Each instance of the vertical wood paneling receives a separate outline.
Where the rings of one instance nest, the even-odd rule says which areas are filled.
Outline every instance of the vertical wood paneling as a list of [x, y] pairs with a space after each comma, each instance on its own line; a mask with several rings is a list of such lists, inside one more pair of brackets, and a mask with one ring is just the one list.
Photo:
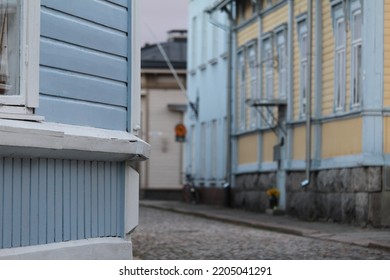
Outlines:
[[117, 177], [118, 179], [117, 170], [117, 164], [112, 164], [111, 167], [111, 216], [111, 236], [115, 236], [117, 232], [117, 227], [116, 229], [117, 224], [116, 217], [117, 219], [118, 212], [116, 207], [117, 201], [117, 187], [118, 189], [117, 182]]
[[39, 212], [38, 216], [39, 238], [38, 240], [39, 244], [46, 244], [47, 242], [47, 235], [46, 231], [47, 221], [47, 213], [48, 215], [47, 208], [47, 160], [45, 159], [40, 159], [39, 162], [39, 202], [38, 210]]
[[77, 164], [75, 160], [72, 160], [71, 163], [70, 170], [71, 174], [70, 183], [71, 183], [70, 190], [70, 226], [71, 240], [77, 240], [77, 216], [78, 218], [77, 211], [78, 211], [77, 206], [78, 195], [77, 188]]
[[92, 237], [97, 237], [98, 235], [98, 187], [97, 189], [98, 183], [97, 162], [92, 162], [91, 182], [92, 182], [92, 193], [91, 198], [92, 214], [91, 218], [92, 222], [91, 229], [92, 227]]
[[110, 186], [111, 182], [110, 173], [110, 163], [106, 162], [104, 166], [104, 189], [105, 195], [104, 193], [105, 201], [105, 209], [104, 213], [105, 219], [104, 218], [105, 224], [105, 235], [110, 237], [111, 233], [111, 227], [110, 229], [111, 223], [110, 224], [111, 214], [111, 191]]
[[[21, 210], [22, 220], [21, 224], [22, 230], [21, 242], [21, 246], [27, 246], [30, 242], [30, 182], [31, 172], [30, 174], [31, 167], [29, 159], [23, 159], [22, 164], [22, 201]], [[1, 173], [1, 168], [0, 171]]]
[[96, 237], [123, 236], [124, 210], [124, 167], [123, 163], [107, 162], [99, 162], [53, 159], [36, 159], [0, 158], [0, 221], [1, 225], [0, 236], [0, 248], [7, 248], [43, 244]]
[[104, 194], [105, 196], [104, 185], [104, 163], [99, 161], [98, 166], [98, 235], [102, 237], [105, 233], [105, 227], [104, 223], [105, 215], [105, 207], [104, 203], [105, 201]]
[[4, 198], [3, 227], [3, 244], [4, 248], [10, 248], [12, 245], [12, 182], [12, 159], [6, 158], [4, 162], [5, 166], [4, 167]]
[[4, 175], [4, 165], [3, 163], [4, 159], [2, 158], [0, 158], [0, 175], [1, 173], [0, 182], [0, 225], [2, 225], [0, 228], [0, 248], [3, 248], [3, 233], [4, 229], [3, 216], [4, 198], [4, 178], [3, 173]]
[[12, 204], [12, 247], [16, 247], [21, 246], [21, 209], [22, 187], [21, 161], [21, 159], [13, 159], [13, 182], [12, 186], [13, 192], [12, 197], [13, 195]]
[[85, 203], [84, 207], [85, 211], [85, 218], [84, 222], [85, 238], [91, 238], [92, 236], [91, 225], [92, 221], [91, 216], [92, 218], [92, 205], [91, 201], [92, 193], [91, 168], [91, 164], [88, 160], [86, 163], [85, 161], [85, 195], [84, 197]]
[[77, 225], [77, 239], [81, 239], [85, 238], [85, 230], [84, 226], [85, 220], [85, 211], [84, 207], [85, 203], [84, 198], [84, 190], [85, 186], [84, 182], [85, 174], [84, 165], [84, 161], [78, 161], [76, 166], [78, 171], [77, 176], [77, 192]]
[[70, 170], [70, 161], [68, 160], [64, 160], [63, 173], [63, 226], [63, 235], [64, 241], [69, 241], [71, 238], [71, 233], [70, 229], [71, 229], [70, 215], [71, 201], [70, 196], [71, 198], [70, 191], [70, 179], [71, 175]]
[[39, 187], [38, 189], [39, 183], [39, 163], [38, 159], [32, 159], [31, 162], [31, 194], [30, 198], [31, 203], [30, 220], [30, 245], [37, 245], [38, 243], [38, 219], [39, 191]]
[[49, 159], [47, 163], [47, 187], [46, 185], [47, 191], [47, 243], [51, 243], [55, 241], [55, 168], [54, 161], [53, 159]]
[[63, 204], [64, 206], [63, 199], [63, 164], [62, 160], [57, 159], [55, 162], [55, 242], [59, 242], [63, 240]]

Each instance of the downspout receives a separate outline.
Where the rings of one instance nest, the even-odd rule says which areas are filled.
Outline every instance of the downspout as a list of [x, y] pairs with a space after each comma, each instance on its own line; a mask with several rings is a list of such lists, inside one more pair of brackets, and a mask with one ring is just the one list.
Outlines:
[[312, 95], [311, 91], [312, 87], [312, 80], [311, 82], [312, 73], [311, 68], [312, 70], [312, 0], [307, 0], [308, 14], [308, 42], [309, 46], [307, 56], [308, 54], [308, 58], [307, 77], [308, 77], [307, 86], [306, 105], [307, 103], [306, 112], [306, 178], [301, 183], [301, 187], [306, 187], [310, 184], [311, 162], [311, 145], [312, 139], [311, 133], [312, 135], [311, 128], [311, 101]]
[[[233, 69], [232, 70], [233, 62], [233, 36], [234, 20], [232, 12], [233, 12], [233, 3], [231, 3], [230, 12], [227, 8], [225, 10], [228, 16], [229, 24], [228, 38], [227, 55], [227, 65], [228, 69], [227, 74], [227, 95], [226, 129], [227, 144], [226, 151], [227, 151], [226, 158], [226, 182], [223, 188], [231, 188], [232, 180], [232, 141], [231, 137], [232, 123], [232, 87], [233, 83], [232, 79]], [[230, 202], [225, 206], [229, 206]]]

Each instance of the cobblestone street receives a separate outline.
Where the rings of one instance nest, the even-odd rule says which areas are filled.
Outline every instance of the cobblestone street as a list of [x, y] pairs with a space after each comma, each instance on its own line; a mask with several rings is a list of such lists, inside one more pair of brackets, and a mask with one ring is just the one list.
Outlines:
[[139, 226], [132, 235], [134, 254], [136, 258], [151, 260], [155, 259], [164, 260], [185, 259], [189, 260], [235, 259], [239, 260], [254, 259], [280, 259], [284, 260], [323, 259], [361, 259], [365, 260], [374, 259], [390, 259], [390, 252], [340, 243], [284, 234], [242, 226], [166, 211], [141, 207]]

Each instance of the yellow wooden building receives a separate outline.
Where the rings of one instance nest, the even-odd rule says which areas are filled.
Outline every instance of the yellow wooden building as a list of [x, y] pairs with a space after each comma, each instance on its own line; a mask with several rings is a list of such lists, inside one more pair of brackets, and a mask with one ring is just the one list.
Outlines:
[[236, 206], [263, 212], [268, 206], [267, 188], [276, 187], [280, 193], [278, 208], [306, 219], [319, 219], [361, 224], [390, 225], [390, 90], [390, 0], [224, 0], [215, 4], [214, 11], [222, 9], [232, 17], [232, 108], [232, 187]]

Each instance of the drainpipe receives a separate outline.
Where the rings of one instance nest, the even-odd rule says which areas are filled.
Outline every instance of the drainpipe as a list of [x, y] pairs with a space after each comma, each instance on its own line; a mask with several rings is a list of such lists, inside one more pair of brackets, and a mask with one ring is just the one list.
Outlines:
[[[233, 62], [233, 34], [234, 20], [232, 12], [233, 12], [233, 3], [231, 3], [230, 12], [227, 8], [225, 10], [228, 16], [229, 24], [227, 54], [227, 60], [228, 58], [227, 65], [228, 69], [227, 74], [227, 90], [226, 127], [227, 146], [226, 149], [227, 154], [226, 155], [226, 182], [224, 186], [229, 193], [231, 187], [232, 181], [232, 141], [231, 136], [232, 124], [231, 126], [232, 120], [232, 87], [233, 83], [232, 78], [233, 68], [232, 70]], [[230, 201], [228, 201], [226, 206], [230, 206]]]
[[311, 97], [312, 99], [311, 88], [312, 84], [311, 79], [312, 75], [311, 71], [312, 67], [312, 0], [307, 0], [308, 14], [308, 42], [309, 46], [308, 51], [308, 64], [307, 75], [308, 79], [307, 84], [308, 92], [307, 90], [306, 101], [307, 106], [306, 109], [306, 179], [301, 182], [301, 187], [306, 187], [310, 184], [311, 158], [311, 143], [312, 139], [311, 134]]

